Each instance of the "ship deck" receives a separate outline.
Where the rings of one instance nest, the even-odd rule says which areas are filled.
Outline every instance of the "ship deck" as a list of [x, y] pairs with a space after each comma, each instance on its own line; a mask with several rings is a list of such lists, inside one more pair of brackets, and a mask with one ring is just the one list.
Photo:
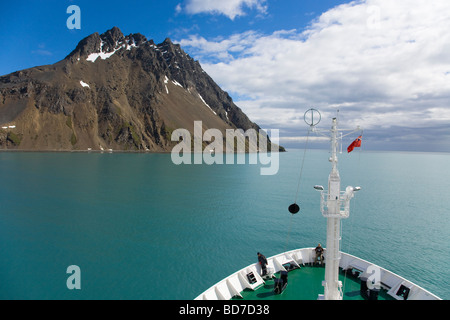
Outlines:
[[[246, 289], [241, 292], [242, 298], [234, 296], [233, 300], [263, 300], [317, 300], [319, 295], [324, 293], [324, 287], [321, 285], [325, 275], [325, 269], [323, 265], [312, 266], [306, 265], [299, 269], [295, 269], [288, 272], [288, 284], [285, 290], [280, 294], [274, 293], [274, 279], [269, 279], [262, 285], [255, 290]], [[366, 300], [368, 297], [363, 297], [360, 293], [361, 282], [359, 278], [348, 274], [340, 270], [339, 280], [343, 283], [343, 300]], [[381, 289], [378, 296], [378, 300], [396, 300], [387, 294], [387, 290]], [[274, 275], [278, 278], [280, 277], [279, 273]]]
[[[195, 300], [221, 300], [238, 299], [259, 300], [263, 299], [284, 300], [316, 300], [325, 293], [322, 283], [325, 278], [325, 266], [314, 264], [315, 257], [314, 248], [303, 248], [282, 253], [268, 258], [267, 268], [276, 278], [281, 279], [281, 272], [287, 272], [287, 288], [280, 294], [275, 294], [275, 279], [264, 280], [261, 276], [261, 267], [258, 262], [245, 267], [214, 285], [198, 296]], [[440, 298], [408, 280], [394, 273], [360, 258], [340, 251], [339, 280], [342, 282], [343, 300], [360, 300], [367, 299], [368, 294], [378, 294], [377, 300], [441, 300]], [[360, 294], [361, 288], [361, 279], [365, 279], [365, 286], [369, 277], [381, 290], [363, 290], [365, 297]]]

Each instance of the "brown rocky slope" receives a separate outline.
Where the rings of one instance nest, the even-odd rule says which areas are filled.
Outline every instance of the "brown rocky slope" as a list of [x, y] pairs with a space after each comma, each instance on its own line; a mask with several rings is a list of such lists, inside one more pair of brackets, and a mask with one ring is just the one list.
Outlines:
[[61, 151], [93, 149], [136, 150], [161, 152], [170, 151], [176, 143], [171, 141], [171, 133], [179, 127], [193, 132], [194, 121], [202, 120], [204, 130], [215, 127], [225, 134], [226, 129], [260, 129], [233, 102], [229, 95], [225, 92], [204, 72], [199, 63], [195, 61], [176, 44], [167, 39], [162, 44], [157, 44], [140, 34], [123, 35], [119, 28], [115, 27], [102, 34], [94, 33], [81, 41], [73, 52], [64, 59], [52, 65], [31, 68], [0, 77], [0, 148], [26, 150], [54, 150]]

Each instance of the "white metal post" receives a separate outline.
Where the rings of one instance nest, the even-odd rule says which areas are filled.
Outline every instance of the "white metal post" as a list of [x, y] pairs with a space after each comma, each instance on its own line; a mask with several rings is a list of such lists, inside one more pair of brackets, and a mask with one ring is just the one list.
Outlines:
[[340, 291], [338, 278], [339, 274], [339, 262], [340, 258], [339, 254], [340, 232], [340, 179], [339, 172], [337, 168], [337, 152], [338, 148], [337, 133], [337, 120], [335, 117], [332, 122], [331, 137], [331, 156], [330, 161], [332, 164], [332, 170], [329, 176], [328, 185], [328, 193], [327, 206], [329, 218], [327, 216], [327, 237], [325, 259], [325, 300], [341, 300], [342, 298]]
[[[337, 156], [338, 150], [338, 123], [337, 118], [333, 118], [331, 130], [331, 156], [329, 160], [332, 164], [332, 168], [328, 180], [328, 191], [326, 192], [323, 187], [318, 185], [314, 186], [315, 189], [321, 191], [321, 210], [322, 214], [327, 220], [327, 236], [325, 256], [325, 279], [322, 283], [324, 287], [324, 295], [319, 295], [319, 299], [332, 300], [342, 300], [343, 296], [342, 291], [342, 285], [339, 279], [340, 245], [341, 235], [340, 233], [341, 219], [349, 217], [349, 209], [350, 199], [354, 197], [354, 192], [361, 190], [360, 186], [354, 188], [350, 186], [346, 188], [345, 192], [340, 192], [340, 176], [337, 167], [338, 160]], [[359, 126], [355, 131], [360, 130]], [[314, 128], [314, 123], [310, 125]], [[341, 133], [341, 140], [343, 136]], [[314, 130], [320, 133], [320, 131]]]

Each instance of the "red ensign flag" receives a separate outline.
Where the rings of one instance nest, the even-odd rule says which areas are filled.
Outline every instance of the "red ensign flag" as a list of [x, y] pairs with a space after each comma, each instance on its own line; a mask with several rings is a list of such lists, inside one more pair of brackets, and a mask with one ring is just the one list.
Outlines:
[[360, 136], [352, 142], [348, 147], [347, 150], [349, 154], [355, 147], [361, 147], [361, 140], [362, 136]]

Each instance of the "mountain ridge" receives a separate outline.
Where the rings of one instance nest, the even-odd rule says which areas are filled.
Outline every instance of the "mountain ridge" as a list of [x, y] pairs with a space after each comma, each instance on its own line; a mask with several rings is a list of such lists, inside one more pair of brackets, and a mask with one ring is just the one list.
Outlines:
[[138, 33], [125, 36], [117, 26], [101, 34], [96, 32], [82, 39], [73, 51], [62, 60], [54, 64], [21, 70], [0, 77], [0, 147], [4, 149], [35, 150], [100, 150], [105, 149], [124, 150], [141, 150], [159, 152], [170, 151], [176, 142], [170, 140], [171, 132], [179, 127], [193, 132], [194, 121], [201, 120], [205, 130], [215, 128], [223, 132], [227, 129], [260, 130], [259, 126], [251, 121], [232, 100], [202, 68], [199, 62], [191, 58], [183, 49], [168, 38], [159, 44]]

